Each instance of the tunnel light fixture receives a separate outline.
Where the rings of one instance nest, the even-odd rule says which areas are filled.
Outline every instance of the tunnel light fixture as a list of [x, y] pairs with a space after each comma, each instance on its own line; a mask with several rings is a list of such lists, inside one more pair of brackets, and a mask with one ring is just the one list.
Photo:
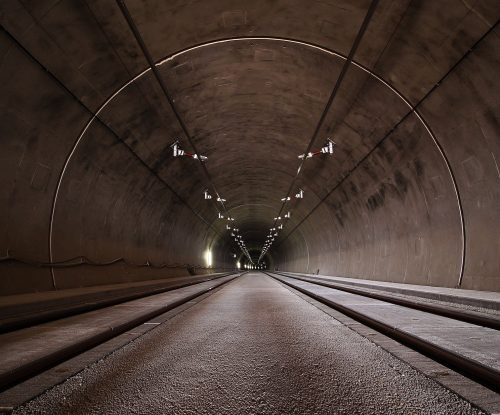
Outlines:
[[321, 151], [322, 153], [332, 155], [334, 150], [334, 148], [336, 145], [337, 144], [330, 139], [332, 138], [328, 138], [326, 144], [322, 147]]
[[310, 158], [314, 157], [313, 156], [313, 154], [314, 153], [310, 152], [306, 154], [302, 154], [298, 156], [299, 159]]
[[288, 196], [281, 199], [282, 202], [290, 201], [292, 199]]
[[299, 188], [299, 190], [297, 194], [295, 194], [295, 198], [299, 199], [303, 199], [304, 195], [304, 191], [303, 190]]
[[228, 221], [234, 221], [234, 218], [229, 216], [227, 218]]
[[173, 157], [179, 157], [184, 156], [189, 157], [194, 159], [198, 159], [203, 162], [203, 161], [207, 161], [208, 157], [194, 153], [190, 153], [183, 150], [180, 147], [178, 140], [171, 145], [171, 146], [173, 153]]
[[324, 146], [320, 149], [315, 151], [309, 152], [306, 154], [302, 154], [297, 157], [300, 159], [308, 159], [318, 155], [325, 154], [332, 155], [334, 151], [334, 148], [337, 144], [330, 139], [332, 138], [328, 138]]
[[223, 203], [226, 202], [226, 199], [224, 199], [219, 196], [217, 198], [217, 202]]
[[231, 227], [230, 226], [226, 224], [226, 228], [227, 230], [231, 230]]
[[274, 219], [275, 221], [283, 219], [280, 217], [282, 216], [277, 216], [279, 217], [274, 217]]
[[178, 141], [175, 141], [171, 146], [171, 147], [173, 151], [173, 157], [177, 157], [182, 156], [185, 154], [184, 150], [181, 149]]
[[224, 218], [224, 214], [223, 216], [219, 211], [218, 213], [218, 217], [219, 219], [223, 219]]
[[208, 189], [205, 189], [203, 193], [204, 193], [204, 198], [205, 200], [209, 200], [213, 198], [212, 197], [208, 191]]
[[285, 215], [284, 217], [288, 219], [290, 219], [291, 215], [292, 214], [288, 211]]
[[187, 153], [186, 151], [185, 155], [193, 158], [194, 159], [198, 159], [203, 162], [204, 160], [205, 162], [208, 158], [207, 156], [199, 155], [199, 158], [197, 154]]
[[283, 229], [283, 224], [280, 224], [278, 227], [278, 229]]

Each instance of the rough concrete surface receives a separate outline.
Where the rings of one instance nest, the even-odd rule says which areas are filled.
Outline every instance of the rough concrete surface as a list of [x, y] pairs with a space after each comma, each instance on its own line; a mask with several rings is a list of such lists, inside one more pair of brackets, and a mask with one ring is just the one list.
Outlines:
[[480, 414], [470, 404], [344, 326], [334, 319], [292, 293], [264, 274], [248, 274], [139, 339], [15, 411], [15, 414], [300, 414]]

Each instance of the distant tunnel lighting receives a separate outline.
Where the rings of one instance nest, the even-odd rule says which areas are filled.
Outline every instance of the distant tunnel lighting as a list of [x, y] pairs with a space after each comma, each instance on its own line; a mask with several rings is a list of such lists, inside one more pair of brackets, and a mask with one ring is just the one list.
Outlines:
[[204, 257], [206, 266], [210, 268], [212, 265], [212, 253], [210, 249], [207, 249], [205, 252]]
[[237, 261], [236, 264], [237, 269], [240, 269], [241, 267], [241, 265], [240, 261]]

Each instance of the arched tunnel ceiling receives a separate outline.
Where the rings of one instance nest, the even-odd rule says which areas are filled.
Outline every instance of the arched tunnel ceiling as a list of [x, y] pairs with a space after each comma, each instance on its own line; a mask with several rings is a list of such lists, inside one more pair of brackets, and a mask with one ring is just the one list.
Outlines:
[[[460, 2], [402, 1], [381, 0], [313, 147], [318, 149], [329, 136], [336, 142], [335, 154], [307, 160], [296, 184], [307, 196], [284, 207], [292, 212], [274, 250], [277, 261], [292, 270], [314, 271], [320, 268], [331, 273], [452, 286], [469, 274], [466, 286], [496, 288], [498, 238], [481, 236], [498, 209], [498, 165], [498, 93], [498, 77], [493, 76], [498, 68], [498, 5], [493, 1]], [[124, 257], [128, 262], [193, 263], [207, 245], [234, 252], [224, 221], [217, 220], [216, 204], [203, 199], [203, 191], [211, 186], [198, 163], [190, 158], [173, 158], [170, 146], [176, 139], [187, 152], [192, 150], [115, 1], [25, 1], [7, 0], [0, 7], [3, 31], [0, 40], [2, 89], [3, 127], [6, 138], [5, 185], [4, 256], [48, 262], [82, 256], [98, 263]], [[255, 1], [128, 1], [126, 5], [199, 152], [209, 158], [205, 165], [248, 247], [260, 248], [299, 165], [298, 157], [306, 148], [368, 8], [370, 1]], [[77, 270], [50, 270], [54, 274], [76, 278]], [[483, 141], [476, 149], [467, 142], [467, 133]], [[18, 186], [25, 174], [29, 191]], [[104, 271], [105, 279], [115, 271]]]

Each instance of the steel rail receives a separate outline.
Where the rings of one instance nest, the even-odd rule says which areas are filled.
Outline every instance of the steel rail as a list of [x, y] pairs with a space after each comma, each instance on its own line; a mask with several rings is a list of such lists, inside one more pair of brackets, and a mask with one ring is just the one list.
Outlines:
[[14, 369], [0, 375], [0, 393], [51, 368], [84, 352], [133, 328], [184, 304], [212, 291], [217, 288], [229, 283], [244, 273], [236, 273], [234, 277], [210, 287], [204, 289], [199, 292], [194, 293], [150, 311], [131, 320], [119, 324], [76, 343], [64, 347], [36, 360], [24, 362]]
[[330, 282], [323, 280], [318, 280], [313, 277], [292, 275], [282, 272], [275, 272], [275, 274], [303, 281], [349, 293], [363, 296], [422, 311], [438, 315], [497, 330], [500, 330], [500, 318], [482, 313], [443, 306], [438, 304], [424, 303], [395, 296], [390, 294], [378, 293], [365, 288], [354, 288], [340, 283]]
[[[155, 295], [205, 282], [211, 281], [239, 273], [237, 272], [225, 272], [227, 273], [201, 275], [196, 277], [191, 277], [189, 281], [169, 283], [160, 283], [148, 288], [139, 287], [131, 289], [123, 289], [116, 293], [114, 293], [112, 298], [96, 299], [96, 293], [93, 293], [79, 297], [74, 298], [69, 306], [62, 308], [58, 308], [54, 306], [39, 304], [36, 314], [16, 314], [3, 307], [0, 310], [3, 315], [0, 319], [0, 334], [9, 332], [80, 314], [146, 297]], [[10, 314], [10, 316], [5, 316], [5, 314]]]
[[409, 333], [401, 331], [390, 325], [345, 306], [313, 293], [302, 287], [297, 286], [290, 282], [282, 279], [266, 272], [268, 276], [318, 301], [391, 338], [406, 345], [411, 348], [447, 366], [469, 378], [496, 392], [500, 392], [500, 372], [495, 369], [429, 342]]

